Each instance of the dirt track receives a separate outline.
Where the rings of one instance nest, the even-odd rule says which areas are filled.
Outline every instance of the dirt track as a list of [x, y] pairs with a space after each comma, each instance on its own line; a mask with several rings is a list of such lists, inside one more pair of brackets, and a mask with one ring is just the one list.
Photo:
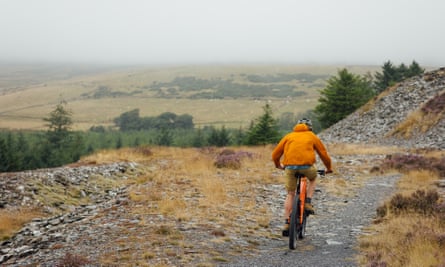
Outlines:
[[[383, 200], [389, 196], [393, 189], [393, 185], [398, 178], [397, 174], [392, 176], [376, 176], [364, 183], [363, 187], [359, 188], [354, 192], [353, 197], [336, 197], [325, 192], [322, 184], [318, 187], [323, 192], [317, 192], [314, 201], [317, 215], [309, 217], [306, 238], [298, 242], [296, 250], [289, 250], [287, 238], [277, 238], [261, 245], [258, 256], [239, 257], [227, 264], [222, 264], [218, 266], [318, 266], [358, 266], [356, 259], [357, 253], [356, 248], [358, 235], [364, 233], [366, 226], [370, 224], [375, 215], [376, 208]], [[282, 222], [277, 220], [274, 227], [278, 229], [282, 226]]]

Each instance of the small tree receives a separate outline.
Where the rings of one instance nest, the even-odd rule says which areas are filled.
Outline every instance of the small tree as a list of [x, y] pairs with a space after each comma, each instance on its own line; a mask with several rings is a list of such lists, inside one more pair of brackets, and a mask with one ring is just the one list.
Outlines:
[[408, 70], [408, 77], [412, 77], [414, 76], [423, 74], [425, 71], [425, 69], [420, 67], [420, 65], [415, 61], [413, 61], [409, 67]]
[[239, 146], [243, 144], [245, 139], [245, 133], [242, 127], [240, 126], [236, 132], [234, 132], [233, 139], [234, 144]]
[[72, 118], [72, 112], [66, 109], [66, 101], [61, 101], [52, 112], [50, 112], [49, 116], [43, 119], [43, 120], [47, 122], [48, 129], [46, 135], [46, 141], [43, 145], [42, 152], [42, 160], [44, 165], [50, 167], [59, 166], [79, 159], [83, 145], [83, 141], [79, 135], [75, 135], [70, 130], [73, 123]]
[[320, 92], [319, 104], [316, 106], [315, 111], [318, 120], [320, 121], [322, 128], [327, 128], [353, 112], [359, 107], [361, 106], [374, 96], [374, 92], [371, 81], [363, 77], [349, 73], [346, 69], [338, 70], [338, 75], [330, 78], [327, 83], [327, 87]]
[[192, 146], [195, 147], [202, 147], [206, 144], [203, 132], [201, 128], [198, 128], [195, 132], [195, 133], [192, 139]]
[[211, 145], [221, 147], [229, 145], [230, 141], [230, 137], [229, 133], [226, 129], [225, 126], [221, 126], [223, 127], [219, 130], [213, 127], [211, 127], [211, 131], [207, 141], [209, 145]]
[[58, 142], [59, 140], [64, 138], [70, 129], [72, 124], [73, 124], [72, 119], [72, 112], [65, 108], [66, 102], [62, 100], [51, 113], [50, 111], [49, 117], [42, 119], [47, 122], [48, 129], [48, 133], [50, 133], [50, 141], [54, 142]]
[[269, 104], [266, 104], [263, 108], [264, 112], [263, 115], [256, 119], [252, 124], [247, 134], [247, 139], [246, 143], [249, 145], [261, 145], [275, 143], [279, 141], [280, 135], [278, 130], [279, 128], [277, 120], [273, 118], [273, 113], [271, 108]]

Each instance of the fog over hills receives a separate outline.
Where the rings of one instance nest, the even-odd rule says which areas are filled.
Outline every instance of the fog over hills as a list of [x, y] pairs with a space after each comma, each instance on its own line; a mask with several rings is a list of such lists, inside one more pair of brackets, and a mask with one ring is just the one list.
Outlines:
[[186, 64], [247, 63], [334, 64], [379, 65], [389, 59], [396, 63], [416, 61], [422, 65], [440, 66], [445, 60], [443, 49], [445, 42], [443, 33], [445, 1], [436, 0], [388, 1], [384, 0], [364, 1], [347, 0], [335, 1], [326, 0], [310, 1], [277, 0], [238, 1], [234, 0], [218, 1], [194, 0], [183, 1], [173, 0], [155, 1], [133, 0], [88, 1], [84, 0], [73, 1], [43, 0], [38, 1], [4, 0], [0, 12], [0, 33], [2, 37], [2, 48], [0, 52], [0, 62], [10, 61], [31, 62], [59, 62], [131, 64]]

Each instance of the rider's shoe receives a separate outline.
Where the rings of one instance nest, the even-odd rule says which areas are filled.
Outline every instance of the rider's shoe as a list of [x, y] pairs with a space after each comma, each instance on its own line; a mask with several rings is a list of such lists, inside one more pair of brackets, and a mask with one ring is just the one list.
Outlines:
[[305, 203], [305, 211], [309, 213], [310, 214], [315, 214], [315, 212], [314, 208], [311, 203]]
[[282, 236], [286, 237], [289, 236], [289, 220], [286, 220], [282, 230]]

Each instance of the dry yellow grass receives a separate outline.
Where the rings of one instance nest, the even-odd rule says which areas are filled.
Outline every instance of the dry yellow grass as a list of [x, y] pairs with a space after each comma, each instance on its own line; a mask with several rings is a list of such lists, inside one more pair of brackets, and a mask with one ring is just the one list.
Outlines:
[[438, 123], [438, 122], [443, 116], [443, 112], [438, 114], [425, 114], [420, 110], [415, 110], [408, 115], [405, 120], [398, 124], [387, 136], [396, 136], [402, 138], [407, 139], [411, 138], [414, 134], [419, 134], [424, 133], [433, 126]]
[[333, 155], [339, 156], [344, 155], [352, 155], [356, 154], [363, 155], [379, 155], [390, 154], [398, 152], [403, 152], [406, 150], [400, 147], [392, 146], [381, 146], [362, 144], [352, 144], [339, 143], [335, 144], [331, 144], [327, 145], [328, 152]]
[[415, 170], [410, 172], [406, 174], [399, 180], [397, 185], [400, 192], [404, 194], [410, 194], [418, 189], [422, 190], [426, 190], [435, 188], [434, 183], [436, 181], [439, 179], [437, 173], [431, 171], [425, 170]]
[[[372, 225], [368, 229], [368, 234], [360, 237], [360, 249], [361, 253], [358, 259], [361, 264], [368, 266], [390, 266], [403, 267], [408, 266], [412, 267], [423, 266], [440, 266], [445, 263], [443, 252], [445, 248], [445, 244], [441, 241], [445, 232], [445, 225], [443, 219], [437, 216], [428, 216], [412, 213], [407, 213], [400, 215], [391, 214], [389, 209], [384, 219], [377, 224]], [[398, 183], [398, 193], [406, 196], [410, 195], [417, 190], [429, 190], [433, 188], [433, 182], [439, 178], [437, 174], [427, 171], [412, 171], [402, 176]]]
[[405, 216], [393, 217], [390, 221], [373, 226], [370, 231], [370, 235], [364, 236], [360, 241], [360, 248], [362, 251], [362, 256], [358, 259], [363, 266], [388, 266], [403, 267], [408, 266], [412, 267], [425, 266], [439, 266], [444, 263], [443, 254], [444, 246], [440, 244], [440, 240], [437, 237], [445, 231], [445, 227], [435, 218], [418, 216], [411, 214]]
[[0, 217], [0, 241], [9, 238], [17, 231], [26, 223], [30, 221], [31, 219], [42, 216], [44, 213], [36, 209], [23, 208], [18, 210], [2, 210]]

